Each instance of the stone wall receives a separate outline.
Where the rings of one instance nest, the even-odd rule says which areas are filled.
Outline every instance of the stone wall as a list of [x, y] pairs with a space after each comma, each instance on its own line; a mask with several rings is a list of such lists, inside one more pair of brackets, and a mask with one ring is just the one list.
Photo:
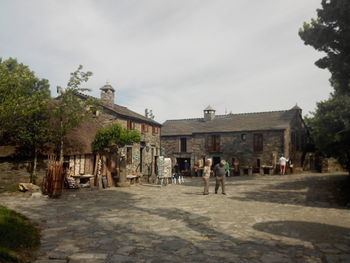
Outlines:
[[339, 164], [339, 162], [334, 158], [324, 158], [320, 161], [322, 161], [322, 165], [321, 170], [322, 168], [321, 172], [329, 173], [338, 172], [342, 172], [346, 170]]
[[[30, 173], [32, 165], [32, 160], [14, 160], [4, 159], [0, 161], [0, 186], [10, 186], [17, 185], [24, 182], [29, 184], [30, 180]], [[46, 173], [47, 168], [46, 161], [39, 159], [37, 169], [37, 177], [36, 184], [41, 184], [42, 180]]]
[[[161, 139], [161, 145], [165, 148], [166, 156], [174, 158], [191, 158], [191, 165], [193, 166], [196, 161], [205, 158], [219, 157], [228, 161], [231, 163], [233, 158], [238, 159], [243, 166], [257, 166], [257, 160], [260, 159], [260, 165], [273, 165], [276, 161], [277, 156], [284, 151], [284, 130], [272, 130], [268, 131], [241, 132], [223, 133], [215, 133], [215, 135], [220, 135], [220, 151], [216, 152], [208, 152], [206, 148], [206, 137], [212, 134], [196, 134], [192, 136], [163, 136]], [[263, 151], [259, 153], [254, 152], [253, 145], [253, 137], [255, 133], [259, 133], [263, 135]], [[187, 138], [187, 153], [183, 153], [179, 152], [180, 142], [180, 138]], [[245, 134], [245, 140], [242, 140], [242, 134]]]
[[[131, 148], [132, 157], [131, 163], [127, 163], [126, 172], [128, 174], [141, 173], [146, 176], [155, 174], [155, 157], [159, 156], [160, 150], [160, 127], [158, 133], [159, 134], [152, 134], [152, 126], [147, 124], [148, 126], [148, 131], [143, 133], [142, 132], [142, 122], [133, 120], [134, 124], [134, 129], [141, 133], [141, 142], [129, 145], [123, 150], [126, 155], [127, 151], [127, 147]], [[105, 126], [115, 123], [120, 124], [123, 128], [127, 128], [127, 120], [119, 118], [112, 112], [107, 109], [99, 114], [98, 119], [101, 123]], [[142, 154], [142, 163], [140, 163]]]

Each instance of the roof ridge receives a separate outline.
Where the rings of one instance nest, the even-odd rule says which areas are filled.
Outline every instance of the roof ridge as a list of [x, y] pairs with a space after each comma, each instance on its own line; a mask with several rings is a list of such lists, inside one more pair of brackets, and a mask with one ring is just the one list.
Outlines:
[[[124, 106], [122, 106], [118, 104], [113, 103], [113, 105], [109, 105], [102, 102], [101, 98], [97, 98], [90, 95], [85, 94], [77, 91], [75, 91], [75, 94], [85, 97], [88, 97], [99, 100], [102, 107], [104, 107], [117, 113], [118, 114], [129, 117], [138, 119], [152, 123], [156, 124], [161, 125], [160, 123], [154, 120], [144, 116], [143, 115], [132, 110]], [[120, 107], [133, 113], [134, 114], [139, 115], [136, 117], [132, 116], [128, 116], [122, 113], [118, 112], [117, 111], [117, 110], [113, 108], [115, 106]]]
[[176, 121], [191, 120], [202, 120], [205, 118], [187, 118], [183, 119], [179, 119], [165, 120], [168, 121]]
[[254, 112], [238, 113], [233, 113], [218, 115], [216, 115], [216, 117], [220, 116], [221, 117], [226, 116], [237, 115], [241, 115], [256, 114], [272, 113], [279, 112], [286, 112], [290, 110], [276, 110], [274, 111], [268, 111], [258, 112]]

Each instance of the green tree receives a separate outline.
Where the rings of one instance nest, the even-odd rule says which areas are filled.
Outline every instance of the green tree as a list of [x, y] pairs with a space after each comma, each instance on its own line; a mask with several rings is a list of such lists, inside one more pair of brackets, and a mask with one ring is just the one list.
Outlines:
[[317, 9], [317, 19], [312, 19], [310, 23], [304, 22], [303, 28], [299, 29], [299, 35], [306, 45], [309, 45], [313, 47], [317, 50], [325, 53], [325, 56], [316, 61], [315, 64], [322, 69], [327, 69], [331, 72], [331, 77], [330, 81], [335, 90], [335, 95], [340, 94], [350, 94], [350, 10], [350, 0], [321, 0], [322, 9]]
[[141, 140], [141, 136], [139, 132], [135, 130], [129, 130], [122, 127], [118, 124], [113, 124], [97, 131], [94, 141], [92, 143], [92, 147], [93, 151], [97, 152], [107, 150], [111, 148], [115, 148], [117, 149], [122, 147], [128, 144], [136, 143]]
[[303, 27], [299, 31], [299, 35], [306, 45], [310, 45], [319, 51], [325, 53], [325, 56], [315, 62], [316, 66], [329, 70], [331, 74], [330, 83], [334, 90], [329, 99], [318, 103], [316, 110], [311, 118], [308, 119], [317, 148], [326, 155], [335, 157], [350, 171], [350, 129], [349, 125], [350, 121], [350, 1], [346, 0], [322, 0], [321, 4], [322, 8], [317, 10], [317, 19], [312, 19], [310, 23], [304, 23]]
[[16, 59], [10, 58], [4, 61], [0, 60], [0, 123], [1, 121], [0, 135], [2, 143], [13, 144], [17, 145], [17, 151], [33, 156], [33, 163], [31, 175], [31, 182], [34, 182], [36, 177], [37, 157], [39, 152], [44, 149], [45, 144], [51, 139], [52, 131], [50, 128], [50, 115], [48, 109], [50, 98], [49, 84], [47, 80], [43, 79], [38, 79], [32, 71], [27, 66], [18, 63]]
[[64, 147], [63, 138], [67, 135], [68, 131], [79, 126], [86, 116], [91, 113], [92, 107], [96, 105], [96, 100], [90, 99], [83, 99], [75, 94], [90, 90], [86, 88], [82, 88], [81, 85], [89, 80], [90, 76], [92, 76], [92, 72], [89, 71], [85, 72], [82, 71], [83, 67], [84, 66], [80, 65], [77, 70], [72, 73], [65, 89], [60, 88], [62, 87], [56, 87], [59, 94], [55, 104], [54, 115], [57, 121], [56, 126], [56, 143], [59, 153], [59, 159], [61, 163], [63, 160], [63, 155]]
[[[122, 127], [118, 124], [113, 124], [108, 126], [97, 131], [94, 141], [92, 143], [92, 148], [94, 152], [115, 152], [118, 156], [119, 149], [125, 146], [125, 145], [140, 142], [141, 136], [139, 132], [135, 130], [129, 130]], [[119, 186], [124, 186], [126, 181], [126, 168], [125, 170], [126, 163], [125, 156], [121, 158], [118, 166], [121, 168], [119, 175]]]

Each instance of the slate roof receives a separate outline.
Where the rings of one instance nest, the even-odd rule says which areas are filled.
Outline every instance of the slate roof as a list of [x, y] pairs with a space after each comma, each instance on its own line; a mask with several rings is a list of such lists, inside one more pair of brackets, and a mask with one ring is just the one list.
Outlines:
[[85, 99], [91, 98], [99, 100], [101, 102], [101, 106], [112, 111], [118, 115], [127, 119], [131, 119], [147, 123], [152, 125], [161, 126], [161, 124], [153, 120], [135, 112], [130, 110], [126, 107], [115, 104], [111, 105], [104, 104], [100, 99], [84, 94], [80, 93], [76, 93], [76, 95], [82, 98], [87, 98]]
[[283, 130], [290, 126], [290, 123], [298, 112], [295, 108], [290, 110], [266, 112], [246, 113], [238, 114], [216, 115], [214, 120], [206, 121], [202, 118], [191, 119], [171, 120], [164, 121], [161, 131], [161, 136], [168, 136], [191, 135], [195, 133], [204, 133], [227, 132], [252, 131], [257, 130]]

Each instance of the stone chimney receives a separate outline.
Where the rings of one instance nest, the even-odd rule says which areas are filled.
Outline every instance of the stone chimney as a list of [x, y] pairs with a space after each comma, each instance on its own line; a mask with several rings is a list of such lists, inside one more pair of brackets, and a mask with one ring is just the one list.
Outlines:
[[206, 121], [210, 121], [214, 119], [215, 117], [215, 110], [209, 105], [208, 107], [204, 109], [204, 120]]
[[114, 105], [115, 101], [115, 91], [113, 87], [109, 84], [107, 83], [102, 87], [100, 88], [101, 92], [101, 99], [103, 103], [110, 105]]
[[294, 110], [297, 111], [301, 116], [302, 114], [302, 110], [297, 104], [290, 110]]

